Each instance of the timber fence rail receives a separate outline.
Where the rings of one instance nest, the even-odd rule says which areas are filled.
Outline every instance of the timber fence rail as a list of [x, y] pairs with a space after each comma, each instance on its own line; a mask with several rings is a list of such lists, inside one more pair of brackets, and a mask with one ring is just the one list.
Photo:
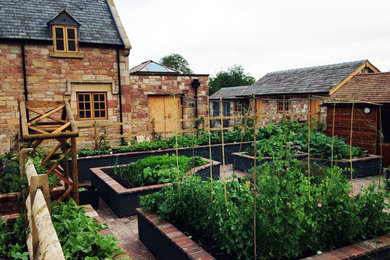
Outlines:
[[[76, 122], [78, 129], [89, 129], [85, 135], [80, 134], [79, 139], [83, 140], [94, 141], [95, 147], [97, 147], [100, 140], [103, 135], [107, 141], [123, 139], [128, 142], [140, 136], [153, 136], [153, 134], [163, 135], [165, 137], [170, 137], [176, 135], [195, 134], [200, 132], [198, 131], [207, 131], [212, 132], [224, 130], [232, 130], [235, 128], [243, 129], [245, 124], [244, 121], [248, 118], [253, 119], [253, 116], [216, 116], [210, 117], [206, 116], [202, 116], [203, 122], [198, 125], [198, 127], [191, 127], [183, 128], [171, 131], [162, 131], [156, 132], [153, 126], [157, 123], [167, 123], [174, 124], [192, 122], [195, 126], [198, 119], [194, 118], [169, 120], [156, 120], [148, 121], [145, 128], [150, 130], [139, 131], [133, 130], [133, 126], [139, 123], [135, 121], [129, 122], [118, 122], [110, 120], [106, 120], [100, 121], [96, 120]], [[259, 120], [252, 127], [256, 129], [269, 126], [271, 124], [277, 124], [277, 120], [285, 119], [289, 120], [288, 117], [307, 115], [307, 112], [292, 112], [290, 113], [286, 112], [284, 113], [262, 114], [257, 117]], [[119, 126], [127, 127], [126, 133], [122, 134], [118, 133], [114, 133], [107, 131], [106, 127], [118, 127], [117, 132], [119, 132]], [[218, 126], [212, 127], [212, 122], [217, 122], [219, 125], [221, 120], [230, 120], [235, 123], [222, 127]], [[319, 112], [315, 114], [319, 116], [326, 115], [326, 112]]]
[[28, 185], [28, 192], [25, 204], [30, 232], [27, 237], [27, 243], [30, 259], [54, 259], [58, 260], [65, 259], [62, 248], [52, 222], [50, 211], [50, 195], [48, 183], [48, 175], [44, 174], [38, 175], [32, 161], [27, 157], [28, 153], [32, 149], [22, 149], [20, 152], [20, 159], [22, 175], [27, 179]]

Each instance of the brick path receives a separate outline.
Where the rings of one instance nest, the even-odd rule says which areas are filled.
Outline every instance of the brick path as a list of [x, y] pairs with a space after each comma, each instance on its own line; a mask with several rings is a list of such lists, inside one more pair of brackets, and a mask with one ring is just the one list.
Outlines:
[[110, 209], [102, 199], [100, 199], [99, 204], [98, 214], [107, 225], [111, 232], [114, 236], [119, 242], [124, 251], [126, 251], [132, 259], [137, 260], [141, 260], [156, 259], [143, 243], [139, 240], [138, 235], [138, 231], [137, 216], [133, 216], [120, 218]]

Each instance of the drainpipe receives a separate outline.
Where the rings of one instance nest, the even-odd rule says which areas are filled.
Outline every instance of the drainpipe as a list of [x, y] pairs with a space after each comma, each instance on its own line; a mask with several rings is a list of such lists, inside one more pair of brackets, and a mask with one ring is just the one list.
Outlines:
[[200, 83], [198, 79], [193, 79], [192, 84], [191, 82], [191, 86], [194, 88], [195, 104], [195, 117], [197, 120], [198, 116], [198, 97], [197, 93], [198, 94], [197, 90], [200, 85]]
[[[122, 103], [121, 86], [121, 81], [120, 64], [120, 59], [119, 48], [116, 49], [116, 50], [118, 74], [118, 91], [119, 101], [120, 119], [120, 123], [122, 123], [123, 123], [122, 108]], [[120, 127], [120, 135], [123, 135], [123, 125], [121, 124]], [[125, 143], [123, 136], [121, 139], [121, 144], [124, 145]]]
[[23, 75], [24, 87], [24, 95], [25, 101], [28, 101], [28, 97], [27, 82], [26, 68], [25, 53], [25, 44], [23, 41], [21, 44], [21, 48], [22, 66]]

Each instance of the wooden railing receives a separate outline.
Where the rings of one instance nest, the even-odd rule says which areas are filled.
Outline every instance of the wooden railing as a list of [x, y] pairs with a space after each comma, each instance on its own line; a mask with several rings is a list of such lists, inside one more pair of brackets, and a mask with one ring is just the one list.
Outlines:
[[27, 243], [30, 259], [47, 259], [49, 260], [54, 259], [58, 260], [65, 259], [62, 249], [51, 219], [50, 210], [50, 195], [48, 181], [48, 175], [44, 174], [38, 175], [34, 166], [31, 160], [27, 159], [27, 155], [30, 149], [22, 149], [19, 154], [20, 162], [20, 168], [22, 171], [21, 175], [27, 179], [28, 185], [28, 191], [25, 203], [30, 232], [27, 237]]

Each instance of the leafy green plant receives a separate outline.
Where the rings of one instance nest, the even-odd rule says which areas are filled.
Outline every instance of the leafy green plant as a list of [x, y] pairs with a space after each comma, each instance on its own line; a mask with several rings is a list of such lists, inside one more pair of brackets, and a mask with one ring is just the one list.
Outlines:
[[26, 184], [21, 180], [20, 176], [19, 167], [19, 160], [16, 152], [13, 150], [0, 156], [0, 194], [6, 193], [21, 192], [22, 186]]
[[99, 223], [95, 220], [85, 215], [85, 208], [77, 206], [71, 198], [67, 203], [57, 202], [52, 206], [52, 216], [53, 224], [59, 239], [66, 259], [111, 259], [123, 253], [116, 245], [118, 244], [114, 237], [102, 235], [99, 231], [107, 228], [106, 226]]
[[27, 250], [26, 239], [27, 233], [29, 232], [26, 228], [26, 224], [23, 216], [16, 219], [15, 222], [8, 222], [0, 219], [0, 259], [18, 259], [25, 260], [29, 259]]
[[[321, 174], [312, 176], [309, 183], [308, 175], [302, 162], [292, 158], [287, 155], [285, 159], [264, 163], [257, 168], [258, 174], [256, 196], [256, 217], [257, 255], [258, 259], [294, 259], [305, 254], [314, 254], [318, 251], [324, 251], [338, 247], [344, 246], [359, 240], [389, 233], [389, 214], [383, 211], [389, 207], [384, 201], [385, 195], [382, 189], [376, 190], [374, 186], [366, 189], [355, 198], [350, 196], [350, 185], [342, 175], [342, 171], [336, 167], [332, 169], [326, 168], [321, 169]], [[241, 185], [234, 181], [227, 183], [227, 207], [224, 202], [224, 191], [222, 182], [213, 182], [213, 200], [211, 200], [211, 188], [209, 182], [202, 182], [198, 177], [190, 177], [184, 179], [180, 186], [174, 185], [163, 188], [160, 192], [142, 197], [141, 202], [147, 209], [155, 211], [162, 217], [185, 226], [191, 230], [200, 231], [233, 258], [242, 259], [253, 259], [253, 215], [254, 191], [249, 191], [245, 185]]]
[[206, 163], [203, 158], [197, 156], [195, 157], [178, 156], [179, 166], [179, 170], [177, 167], [177, 161], [176, 156], [166, 154], [166, 155], [146, 157], [130, 164], [125, 167], [115, 166], [112, 177], [128, 188], [157, 184], [170, 182], [178, 177], [180, 178], [185, 172], [194, 167], [202, 165]]

